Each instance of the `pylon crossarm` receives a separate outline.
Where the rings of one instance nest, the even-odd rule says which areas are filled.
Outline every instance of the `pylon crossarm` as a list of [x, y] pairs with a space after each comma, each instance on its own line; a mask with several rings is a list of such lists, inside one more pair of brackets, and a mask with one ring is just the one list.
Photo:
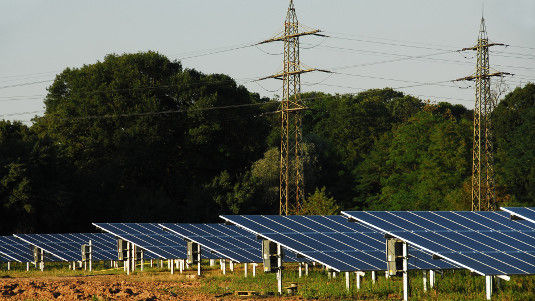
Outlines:
[[296, 75], [310, 72], [317, 71], [326, 72], [330, 72], [328, 71], [320, 70], [313, 68], [311, 69], [307, 69], [292, 71], [288, 72], [284, 72], [269, 76], [258, 79], [258, 81], [268, 79], [272, 79], [270, 78], [276, 79], [283, 80], [284, 76], [287, 75]]
[[279, 41], [283, 41], [289, 39], [298, 37], [302, 36], [311, 35], [322, 36], [326, 37], [325, 35], [319, 34], [322, 31], [318, 29], [317, 30], [307, 31], [309, 32], [304, 32], [281, 36], [266, 40], [258, 43], [257, 45], [265, 44], [267, 43]]
[[476, 51], [481, 48], [496, 46], [500, 46], [509, 47], [509, 45], [501, 43], [489, 43], [487, 44], [481, 45], [477, 45], [472, 47], [466, 48], [462, 48], [464, 49], [459, 50], [459, 52], [466, 51], [471, 51], [469, 50]]
[[295, 111], [299, 111], [309, 109], [305, 107], [300, 107], [302, 108], [292, 108], [281, 110], [276, 111], [273, 113], [289, 112]]
[[512, 75], [510, 76], [515, 75], [507, 72], [506, 72], [497, 72], [489, 74], [474, 75], [461, 78], [454, 80], [454, 82], [457, 81], [471, 81], [477, 79], [487, 79], [493, 77], [501, 77], [507, 75]]

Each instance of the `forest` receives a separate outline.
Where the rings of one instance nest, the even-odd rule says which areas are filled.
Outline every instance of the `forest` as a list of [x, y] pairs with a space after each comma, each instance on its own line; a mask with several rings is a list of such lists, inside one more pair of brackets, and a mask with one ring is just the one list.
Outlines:
[[[77, 68], [67, 68], [57, 75], [44, 100], [45, 114], [35, 117], [31, 126], [6, 120], [0, 121], [0, 234], [94, 231], [90, 222], [219, 222], [219, 214], [278, 214], [280, 119], [277, 101], [252, 93], [228, 76], [221, 74], [203, 74], [155, 52], [133, 54], [107, 55], [103, 61]], [[470, 210], [473, 119], [473, 112], [464, 106], [445, 103], [433, 104], [388, 88], [352, 94], [332, 95], [318, 92], [302, 94], [302, 98], [307, 107], [303, 121], [305, 148], [305, 192], [304, 214], [334, 214], [342, 210]], [[496, 185], [500, 205], [535, 207], [535, 84], [516, 88], [502, 98], [493, 113]]]

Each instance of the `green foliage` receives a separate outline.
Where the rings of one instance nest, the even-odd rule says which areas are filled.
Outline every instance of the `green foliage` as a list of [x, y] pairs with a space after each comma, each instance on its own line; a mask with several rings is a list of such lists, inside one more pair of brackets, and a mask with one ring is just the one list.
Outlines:
[[38, 227], [43, 231], [49, 231], [56, 228], [63, 222], [71, 222], [68, 215], [69, 206], [71, 199], [65, 192], [65, 184], [69, 182], [67, 175], [73, 170], [62, 160], [60, 152], [57, 147], [47, 136], [38, 136], [27, 127], [17, 122], [0, 121], [0, 218], [2, 222], [0, 226], [0, 232], [5, 233], [12, 231], [33, 231]]
[[421, 111], [404, 123], [395, 128], [391, 133], [386, 134], [379, 140], [369, 156], [355, 171], [357, 178], [357, 187], [366, 198], [367, 205], [372, 209], [381, 210], [434, 210], [457, 209], [469, 206], [469, 204], [456, 204], [455, 199], [450, 203], [443, 202], [451, 194], [458, 196], [458, 192], [466, 178], [470, 176], [470, 124], [464, 119], [458, 120], [443, 115], [426, 111]]
[[496, 160], [496, 171], [499, 188], [499, 192], [504, 199], [507, 205], [530, 206], [535, 206], [535, 163], [535, 84], [530, 83], [523, 88], [518, 88], [504, 98], [504, 99], [497, 107], [493, 115], [494, 125], [496, 136], [496, 147], [497, 151]]
[[340, 213], [340, 208], [335, 199], [327, 194], [325, 187], [323, 187], [320, 189], [316, 188], [315, 192], [309, 195], [307, 199], [303, 203], [300, 214], [305, 215], [335, 215]]

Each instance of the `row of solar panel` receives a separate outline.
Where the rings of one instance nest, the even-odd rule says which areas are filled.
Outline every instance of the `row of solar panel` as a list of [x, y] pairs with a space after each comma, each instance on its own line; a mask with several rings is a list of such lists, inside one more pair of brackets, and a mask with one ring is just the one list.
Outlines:
[[[176, 230], [165, 230], [162, 225], [154, 224], [116, 223], [118, 224], [94, 224], [100, 229], [108, 233], [47, 234], [20, 234], [0, 237], [0, 260], [9, 261], [30, 262], [34, 261], [33, 247], [35, 246], [43, 250], [49, 256], [48, 261], [79, 261], [81, 257], [81, 245], [91, 243], [93, 247], [92, 258], [96, 260], [117, 260], [117, 238], [130, 242], [144, 251], [143, 255], [144, 259], [163, 259], [186, 258], [187, 254], [187, 246], [186, 239], [203, 245], [202, 257], [209, 259], [225, 258], [237, 262], [258, 262], [262, 260], [260, 252], [261, 244], [253, 234], [235, 226], [219, 224], [166, 224], [166, 228], [172, 228]], [[290, 252], [285, 260], [292, 261], [298, 261], [297, 256]]]
[[[347, 217], [381, 232], [403, 240], [411, 245], [431, 253], [444, 260], [482, 275], [500, 275], [535, 274], [535, 223], [526, 218], [522, 220], [514, 220], [509, 213], [505, 212], [341, 212]], [[525, 208], [518, 211], [533, 212], [533, 208]], [[517, 216], [522, 218], [522, 213], [516, 212]]]
[[[20, 235], [16, 236], [29, 244], [36, 245], [62, 260], [77, 261], [80, 257], [80, 245], [92, 240], [95, 260], [116, 259], [116, 237], [130, 242], [146, 251], [144, 258], [186, 258], [186, 239], [198, 243], [208, 252], [201, 252], [205, 258], [227, 258], [236, 262], [261, 262], [259, 237], [278, 243], [291, 252], [284, 261], [317, 261], [337, 271], [357, 271], [386, 270], [385, 251], [385, 233], [411, 243], [409, 269], [443, 269], [466, 268], [482, 274], [532, 274], [535, 267], [535, 226], [529, 222], [529, 215], [535, 211], [529, 208], [502, 208], [509, 213], [524, 218], [526, 222], [512, 221], [507, 213], [485, 212], [343, 212], [346, 217], [338, 216], [221, 216], [225, 220], [240, 227], [218, 224], [115, 224], [103, 223], [94, 225], [109, 234]], [[0, 244], [0, 253], [4, 253], [4, 257], [15, 258], [7, 253]], [[348, 217], [360, 223], [347, 223]]]

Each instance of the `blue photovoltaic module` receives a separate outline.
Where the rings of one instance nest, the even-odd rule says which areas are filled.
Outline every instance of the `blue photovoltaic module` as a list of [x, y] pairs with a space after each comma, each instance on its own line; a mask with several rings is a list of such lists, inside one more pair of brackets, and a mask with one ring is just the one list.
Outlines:
[[[342, 272], [349, 271], [381, 271], [387, 269], [384, 236], [379, 232], [355, 223], [350, 223], [343, 216], [293, 216], [240, 215], [236, 216], [221, 216], [224, 220], [243, 228], [257, 235], [279, 244], [286, 248], [311, 260], [323, 264], [336, 271]], [[453, 265], [432, 259], [430, 254], [416, 250], [412, 250], [413, 257], [409, 261], [409, 269], [447, 269], [456, 268]]]
[[47, 253], [51, 254], [63, 261], [81, 261], [81, 245], [88, 244], [91, 240], [92, 248], [92, 260], [117, 260], [117, 245], [116, 240], [111, 234], [103, 233], [70, 233], [68, 234], [15, 234], [14, 236], [27, 243], [42, 249]]
[[403, 240], [411, 245], [436, 255], [450, 262], [483, 275], [500, 275], [531, 274], [535, 273], [535, 225], [528, 222], [520, 222], [509, 219], [508, 213], [502, 212], [373, 212], [352, 212], [341, 212], [348, 217], [372, 228]]

